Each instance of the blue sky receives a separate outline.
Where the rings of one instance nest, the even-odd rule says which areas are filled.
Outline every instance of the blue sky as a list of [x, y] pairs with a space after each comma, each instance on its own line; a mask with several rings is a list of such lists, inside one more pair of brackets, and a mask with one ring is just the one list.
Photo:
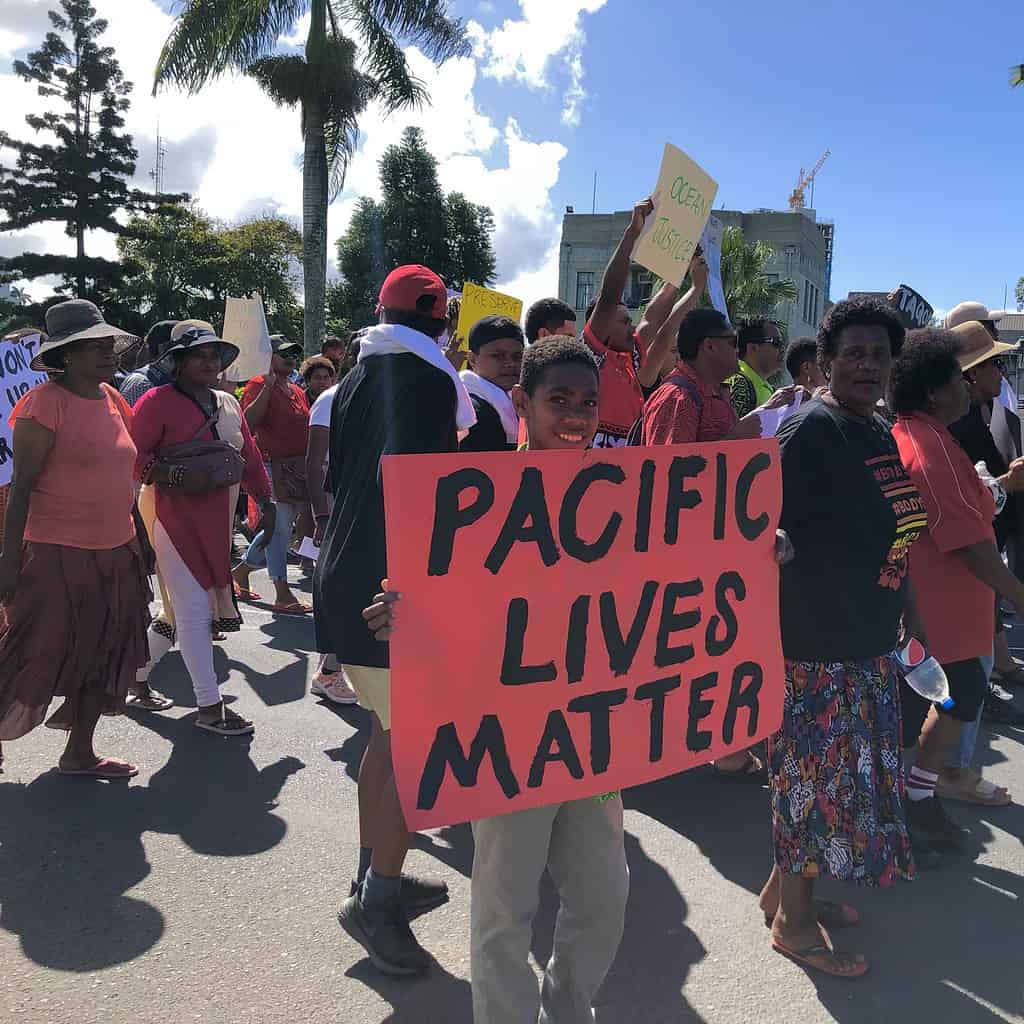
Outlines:
[[[601, 10], [583, 17], [586, 100], [578, 129], [558, 126], [558, 96], [540, 96], [504, 83], [486, 82], [476, 90], [482, 110], [494, 114], [513, 112], [526, 133], [560, 138], [569, 150], [552, 196], [557, 209], [590, 210], [593, 173], [598, 172], [598, 211], [627, 208], [653, 184], [665, 140], [688, 151], [720, 183], [717, 204], [740, 209], [783, 208], [801, 167], [810, 168], [826, 147], [833, 152], [818, 179], [814, 198], [821, 217], [837, 222], [833, 300], [852, 290], [888, 290], [905, 281], [943, 310], [968, 297], [999, 308], [1024, 271], [1024, 88], [1009, 89], [1008, 67], [1024, 61], [1024, 3], [989, 0], [972, 8], [949, 0], [778, 5], [739, 0], [716, 4], [610, 0]], [[516, 13], [519, 4], [501, 1], [486, 18], [475, 4], [459, 4], [459, 10], [490, 25]]]
[[[658, 0], [453, 0], [454, 12], [470, 21], [475, 53], [436, 70], [414, 52], [409, 61], [431, 90], [432, 107], [388, 118], [369, 110], [344, 193], [330, 213], [331, 255], [359, 196], [376, 194], [378, 158], [408, 124], [420, 124], [439, 163], [442, 185], [493, 207], [500, 286], [529, 301], [555, 291], [561, 217], [566, 205], [589, 211], [594, 171], [598, 172], [598, 210], [625, 209], [652, 189], [666, 140], [686, 150], [720, 183], [716, 206], [784, 209], [801, 167], [810, 167], [827, 147], [833, 152], [817, 181], [815, 201], [820, 216], [837, 222], [832, 299], [854, 290], [888, 290], [905, 281], [942, 311], [967, 298], [1000, 308], [1023, 272], [1024, 89], [1009, 89], [1008, 68], [1024, 61], [1024, 3], [994, 0], [970, 7], [949, 0], [771, 5], [744, 0], [714, 4]], [[298, 220], [301, 215], [301, 141], [296, 113], [276, 108], [249, 78], [223, 78], [195, 97], [167, 92], [151, 98], [148, 87], [160, 48], [172, 26], [170, 0], [92, 0], [110, 24], [106, 37], [136, 88], [127, 123], [140, 154], [137, 183], [148, 186], [158, 121], [167, 152], [165, 188], [190, 192], [203, 210], [227, 222], [269, 211]], [[0, 129], [23, 136], [25, 112], [40, 109], [36, 92], [10, 74], [10, 61], [39, 43], [53, 0], [4, 0], [0, 7]], [[0, 235], [0, 255], [28, 250], [71, 251], [61, 224]], [[98, 233], [88, 240], [90, 254], [114, 256], [113, 237]], [[281, 47], [299, 44], [305, 36], [301, 23]]]

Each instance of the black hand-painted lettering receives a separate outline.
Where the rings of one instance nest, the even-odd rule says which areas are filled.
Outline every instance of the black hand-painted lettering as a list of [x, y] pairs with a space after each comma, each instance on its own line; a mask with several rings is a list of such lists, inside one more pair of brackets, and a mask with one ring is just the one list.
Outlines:
[[590, 718], [590, 763], [593, 774], [598, 775], [607, 771], [610, 760], [610, 708], [625, 703], [628, 693], [626, 687], [617, 690], [603, 691], [576, 698], [568, 703], [567, 708], [570, 713], [588, 714]]
[[701, 613], [699, 608], [690, 608], [684, 611], [676, 611], [677, 601], [698, 596], [703, 592], [703, 583], [699, 578], [690, 581], [667, 583], [663, 589], [661, 613], [657, 635], [654, 662], [660, 668], [682, 664], [694, 657], [694, 647], [692, 643], [685, 643], [670, 647], [669, 642], [673, 634], [680, 631], [692, 629], [700, 623]]
[[759, 696], [763, 683], [763, 669], [756, 663], [748, 661], [737, 665], [733, 672], [729, 700], [723, 722], [723, 739], [728, 745], [733, 742], [737, 713], [740, 707], [747, 708], [747, 737], [752, 738], [756, 735], [759, 716]]
[[543, 734], [532, 762], [527, 783], [528, 788], [538, 788], [543, 784], [546, 767], [549, 763], [557, 761], [563, 763], [571, 776], [578, 780], [583, 778], [584, 773], [572, 735], [563, 713], [556, 709], [549, 713]]
[[625, 472], [620, 466], [606, 463], [593, 463], [579, 472], [565, 492], [559, 514], [559, 537], [563, 551], [571, 557], [581, 562], [590, 563], [597, 561], [608, 553], [624, 520], [619, 512], [613, 512], [599, 537], [593, 542], [587, 542], [580, 538], [578, 519], [580, 505], [590, 486], [595, 482], [603, 481], [619, 485], [625, 480]]
[[636, 524], [634, 542], [634, 548], [636, 552], [646, 552], [649, 547], [650, 532], [654, 485], [656, 474], [656, 462], [648, 459], [643, 462], [641, 468], [637, 504]]
[[448, 766], [460, 787], [470, 788], [476, 785], [484, 755], [489, 755], [496, 779], [506, 797], [511, 799], [519, 794], [520, 787], [512, 770], [500, 721], [495, 715], [484, 715], [471, 743], [468, 755], [464, 752], [453, 721], [438, 727], [421, 776], [417, 800], [417, 809], [428, 810], [434, 808]]
[[662, 759], [664, 745], [664, 733], [665, 703], [667, 693], [680, 687], [682, 678], [678, 675], [655, 680], [637, 687], [634, 693], [634, 699], [640, 701], [651, 700], [649, 744], [649, 760], [653, 765]]
[[728, 468], [728, 461], [725, 453], [717, 453], [716, 458], [716, 483], [714, 517], [714, 539], [719, 540], [724, 539], [727, 514]]
[[617, 676], [628, 672], [635, 657], [649, 619], [659, 584], [655, 581], [646, 581], [643, 586], [637, 609], [626, 637], [623, 637], [616, 606], [615, 594], [610, 591], [602, 593], [599, 599], [600, 619], [611, 671]]
[[766, 511], [753, 518], [749, 516], [748, 504], [752, 487], [757, 476], [771, 467], [771, 459], [768, 454], [762, 452], [752, 457], [738, 474], [736, 485], [736, 502], [735, 513], [738, 527], [742, 536], [749, 541], [756, 540], [768, 527], [771, 518]]
[[529, 615], [528, 602], [525, 598], [513, 598], [509, 603], [506, 619], [505, 639], [500, 679], [503, 685], [515, 686], [541, 682], [551, 682], [557, 678], [557, 669], [554, 660], [538, 665], [523, 665], [525, 638]]
[[718, 672], [711, 672], [693, 680], [690, 687], [686, 741], [687, 750], [695, 753], [708, 749], [712, 743], [712, 732], [699, 728], [701, 721], [708, 717], [713, 709], [713, 701], [703, 699], [705, 693], [717, 685]]
[[557, 562], [560, 556], [553, 534], [545, 498], [542, 472], [534, 466], [523, 470], [518, 489], [500, 533], [484, 564], [492, 574], [497, 575], [515, 542], [535, 542], [544, 565], [549, 567]]
[[[709, 617], [705, 634], [705, 649], [710, 656], [719, 657], [728, 652], [734, 644], [738, 635], [738, 619], [729, 600], [729, 593], [733, 594], [739, 602], [746, 599], [747, 589], [744, 581], [738, 572], [728, 571], [720, 575], [715, 586], [715, 600], [717, 612]], [[724, 625], [724, 635], [718, 636], [719, 625]]]
[[582, 595], [577, 597], [571, 606], [567, 633], [565, 662], [568, 682], [572, 684], [582, 680], [585, 670], [591, 595]]
[[[493, 505], [495, 490], [493, 482], [484, 472], [474, 467], [466, 467], [438, 480], [435, 493], [435, 509], [430, 548], [428, 558], [428, 576], [442, 576], [448, 573], [452, 561], [455, 536], [458, 530], [477, 522]], [[476, 497], [465, 507], [460, 507], [460, 496], [466, 490], [476, 490]]]
[[680, 512], [697, 507], [703, 501], [699, 490], [685, 488], [685, 481], [702, 473], [706, 468], [707, 460], [700, 456], [687, 456], [685, 457], [674, 457], [670, 465], [668, 475], [668, 491], [666, 501], [664, 539], [666, 544], [674, 545], [678, 542]]

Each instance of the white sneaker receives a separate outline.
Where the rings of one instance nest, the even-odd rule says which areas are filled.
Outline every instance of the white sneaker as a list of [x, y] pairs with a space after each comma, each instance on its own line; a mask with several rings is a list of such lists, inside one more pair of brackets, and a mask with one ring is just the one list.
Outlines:
[[311, 693], [326, 698], [334, 703], [351, 705], [358, 702], [358, 697], [348, 684], [341, 670], [334, 673], [319, 672], [315, 674], [311, 682]]

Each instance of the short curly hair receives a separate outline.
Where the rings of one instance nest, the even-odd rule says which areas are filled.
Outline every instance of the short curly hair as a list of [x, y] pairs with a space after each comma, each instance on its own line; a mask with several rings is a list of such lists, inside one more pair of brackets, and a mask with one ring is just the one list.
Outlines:
[[902, 350], [892, 366], [889, 385], [889, 406], [897, 414], [928, 410], [930, 393], [940, 389], [962, 373], [958, 358], [962, 346], [958, 336], [951, 331], [934, 328], [925, 328], [909, 332]]
[[889, 335], [891, 353], [894, 358], [898, 356], [903, 346], [906, 332], [895, 310], [881, 301], [867, 297], [840, 301], [829, 310], [822, 322], [817, 335], [818, 361], [821, 366], [826, 367], [837, 354], [840, 335], [845, 328], [857, 326], [875, 326], [884, 328]]
[[543, 344], [534, 344], [525, 349], [521, 370], [520, 385], [531, 397], [539, 385], [546, 371], [554, 366], [575, 363], [592, 370], [595, 376], [595, 383], [599, 383], [600, 377], [598, 364], [589, 347], [582, 340], [565, 336], [553, 336], [544, 340]]
[[336, 376], [336, 371], [333, 362], [328, 358], [322, 355], [315, 355], [306, 359], [301, 366], [299, 372], [301, 378], [308, 383], [313, 371], [317, 369], [325, 369], [329, 371], [332, 377]]

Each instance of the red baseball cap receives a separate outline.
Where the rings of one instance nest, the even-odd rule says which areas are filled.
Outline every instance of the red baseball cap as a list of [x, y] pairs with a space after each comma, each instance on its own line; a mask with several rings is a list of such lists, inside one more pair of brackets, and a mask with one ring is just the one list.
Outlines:
[[[411, 313], [419, 313], [438, 320], [446, 319], [447, 314], [447, 289], [440, 277], [427, 267], [420, 265], [407, 265], [396, 268], [388, 275], [383, 284], [379, 296], [379, 308]], [[432, 308], [425, 310], [417, 307], [417, 303], [426, 295], [433, 299]]]

